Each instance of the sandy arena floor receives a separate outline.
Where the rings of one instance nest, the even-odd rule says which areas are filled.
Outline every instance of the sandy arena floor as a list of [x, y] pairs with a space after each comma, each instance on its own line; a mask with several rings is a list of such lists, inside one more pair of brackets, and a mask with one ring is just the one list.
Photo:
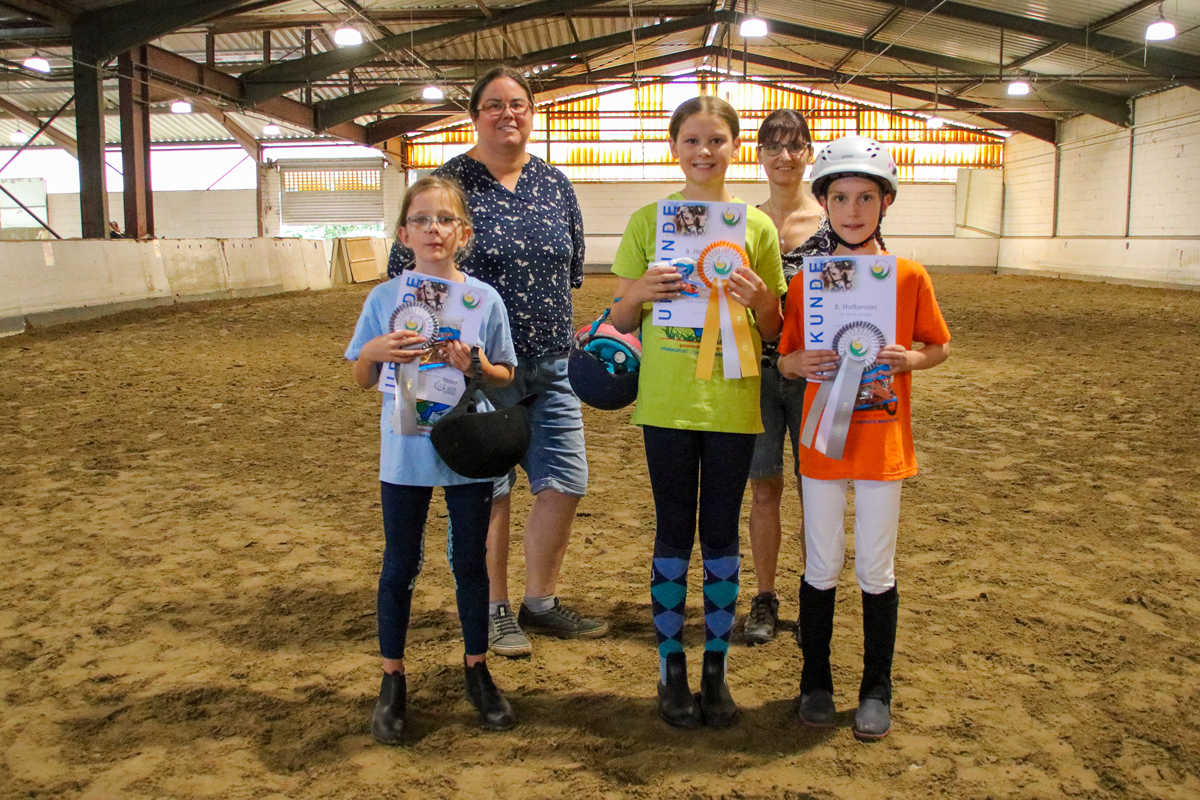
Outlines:
[[[791, 716], [801, 660], [791, 636], [731, 652], [731, 687], [745, 714], [731, 731], [671, 730], [654, 715], [656, 665], [647, 589], [653, 513], [639, 434], [623, 411], [587, 413], [592, 493], [582, 502], [560, 592], [569, 602], [614, 624], [608, 639], [574, 643], [538, 639], [529, 661], [493, 660], [492, 672], [514, 702], [521, 725], [502, 735], [481, 732], [461, 690], [460, 641], [444, 547], [445, 509], [431, 515], [427, 566], [416, 596], [410, 644], [411, 737], [402, 748], [372, 742], [365, 725], [378, 685], [373, 594], [381, 548], [377, 472], [377, 393], [356, 390], [341, 355], [368, 287], [140, 312], [0, 340], [0, 537], [0, 798], [805, 798], [1197, 798], [1200, 794], [1200, 452], [1198, 441], [1200, 294], [1016, 277], [940, 275], [934, 280], [955, 340], [950, 361], [915, 381], [917, 439], [924, 472], [905, 487], [898, 571], [902, 596], [892, 736], [877, 744], [856, 743], [849, 730], [859, 677], [860, 611], [850, 564], [843, 577], [833, 651], [841, 725], [830, 732], [806, 731]], [[801, 564], [794, 534], [781, 555], [782, 615], [794, 620]], [[577, 302], [580, 319], [599, 310], [611, 295], [612, 279], [591, 275]], [[695, 653], [703, 637], [696, 590], [687, 637]], [[784, 530], [798, 530], [798, 502], [787, 498]]]

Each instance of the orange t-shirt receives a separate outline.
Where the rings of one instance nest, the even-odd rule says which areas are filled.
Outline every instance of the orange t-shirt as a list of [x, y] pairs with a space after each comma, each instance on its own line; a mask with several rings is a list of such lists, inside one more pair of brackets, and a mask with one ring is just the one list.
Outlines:
[[[897, 480], [915, 475], [918, 469], [912, 435], [910, 408], [912, 372], [904, 372], [889, 378], [883, 372], [876, 381], [863, 384], [852, 416], [842, 459], [833, 460], [811, 448], [800, 446], [800, 471], [802, 476], [820, 480], [851, 479], [874, 480]], [[935, 298], [929, 274], [921, 264], [907, 259], [897, 258], [897, 343], [911, 349], [914, 341], [934, 345], [948, 343], [951, 337]], [[800, 272], [791, 281], [788, 298], [801, 298], [801, 302], [787, 302], [779, 351], [782, 355], [804, 348], [805, 272]], [[804, 412], [806, 420], [820, 383], [809, 381], [805, 397]]]

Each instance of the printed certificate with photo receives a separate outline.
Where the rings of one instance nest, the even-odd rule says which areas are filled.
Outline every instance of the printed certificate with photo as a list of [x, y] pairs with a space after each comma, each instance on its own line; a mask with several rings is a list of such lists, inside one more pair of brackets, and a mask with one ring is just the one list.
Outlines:
[[673, 300], [653, 303], [652, 323], [657, 326], [688, 328], [700, 328], [704, 326], [710, 291], [695, 271], [702, 252], [715, 243], [726, 241], [745, 247], [747, 206], [743, 203], [705, 202], [667, 199], [659, 201], [657, 217], [655, 263], [666, 262], [674, 265], [684, 279], [683, 297]]

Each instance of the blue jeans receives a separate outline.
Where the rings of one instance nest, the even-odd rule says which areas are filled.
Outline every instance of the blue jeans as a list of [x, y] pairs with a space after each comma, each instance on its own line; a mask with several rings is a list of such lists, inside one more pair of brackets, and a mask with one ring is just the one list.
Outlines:
[[[507, 407], [532, 394], [539, 395], [530, 410], [531, 444], [521, 464], [529, 479], [531, 493], [536, 494], [547, 488], [574, 497], [582, 497], [586, 492], [588, 477], [582, 414], [580, 401], [572, 391], [567, 376], [568, 355], [563, 353], [534, 358], [518, 357], [513, 381], [507, 386], [487, 390], [497, 408]], [[496, 480], [493, 498], [498, 499], [509, 494], [516, 479], [515, 469], [507, 476]]]
[[794, 474], [799, 476], [799, 438], [801, 433], [806, 382], [805, 378], [789, 379], [783, 377], [777, 367], [764, 365], [762, 369], [760, 399], [760, 407], [764, 432], [757, 435], [749, 476], [752, 481], [783, 475], [784, 433], [789, 435], [792, 446]]
[[[381, 494], [385, 539], [385, 548], [377, 595], [377, 617], [381, 656], [387, 659], [403, 659], [413, 591], [424, 562], [424, 530], [433, 487], [398, 485], [381, 481]], [[488, 611], [489, 581], [486, 562], [487, 533], [491, 508], [491, 484], [485, 481], [444, 487], [450, 522], [447, 538], [447, 553], [455, 583], [458, 611], [467, 655], [485, 654], [488, 647]]]

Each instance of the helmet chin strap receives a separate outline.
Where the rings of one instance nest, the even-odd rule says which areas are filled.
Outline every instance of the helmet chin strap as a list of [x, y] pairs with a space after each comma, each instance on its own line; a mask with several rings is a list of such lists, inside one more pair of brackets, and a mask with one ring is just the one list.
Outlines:
[[831, 225], [830, 230], [831, 237], [838, 245], [843, 246], [851, 250], [857, 250], [865, 248], [870, 242], [874, 240], [880, 229], [880, 224], [877, 224], [874, 230], [864, 239], [857, 243], [851, 243], [840, 236]]

